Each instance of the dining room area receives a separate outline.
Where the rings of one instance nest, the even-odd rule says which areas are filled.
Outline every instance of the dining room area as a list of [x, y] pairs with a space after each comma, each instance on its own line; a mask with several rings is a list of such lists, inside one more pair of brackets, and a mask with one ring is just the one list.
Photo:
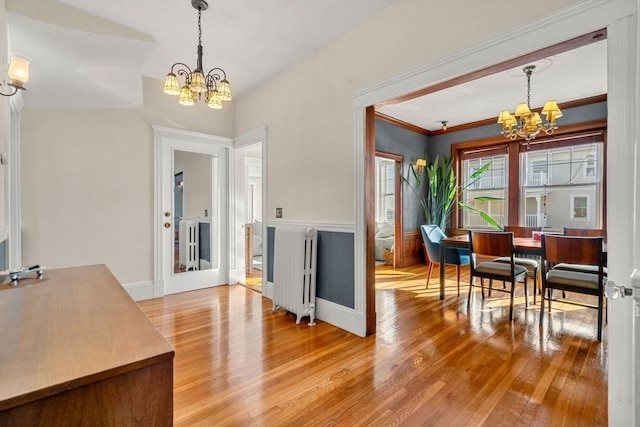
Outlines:
[[[603, 341], [598, 340], [598, 309], [598, 297], [588, 294], [555, 290], [550, 312], [546, 302], [542, 305], [541, 280], [537, 281], [538, 291], [531, 278], [526, 295], [522, 280], [511, 293], [505, 292], [502, 281], [493, 280], [493, 291], [489, 292], [489, 281], [484, 279], [485, 290], [475, 285], [470, 292], [471, 266], [434, 262], [428, 265], [417, 265], [401, 268], [390, 266], [376, 266], [376, 308], [378, 315], [378, 338], [391, 341], [412, 332], [412, 348], [420, 364], [421, 378], [440, 379], [442, 388], [428, 398], [431, 405], [444, 406], [438, 415], [430, 415], [437, 423], [470, 420], [469, 425], [580, 425], [607, 426], [608, 402], [602, 396], [606, 394], [608, 377], [607, 323], [602, 321]], [[458, 247], [448, 246], [447, 250], [460, 248], [467, 234], [453, 239]], [[542, 327], [539, 321], [542, 306], [545, 310]], [[529, 246], [542, 246], [528, 238]], [[460, 293], [458, 297], [457, 270], [460, 278]], [[426, 280], [431, 268], [431, 280]], [[481, 285], [477, 277], [474, 284]]]

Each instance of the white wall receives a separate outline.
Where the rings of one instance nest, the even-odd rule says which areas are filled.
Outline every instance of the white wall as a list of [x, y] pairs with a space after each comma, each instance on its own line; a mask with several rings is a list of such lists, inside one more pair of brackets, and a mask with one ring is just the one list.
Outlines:
[[[525, 14], [514, 14], [510, 2], [493, 2], [489, 13], [484, 2], [400, 2], [314, 54], [306, 60], [219, 111], [213, 111], [202, 105], [186, 108], [178, 105], [175, 98], [162, 94], [160, 81], [143, 78], [144, 108], [127, 110], [97, 110], [25, 109], [22, 114], [22, 160], [23, 264], [35, 262], [53, 267], [105, 262], [123, 284], [152, 280], [153, 151], [151, 124], [229, 137], [250, 132], [265, 125], [269, 125], [268, 182], [268, 207], [284, 207], [284, 219], [319, 221], [325, 223], [354, 221], [354, 152], [352, 96], [354, 92], [387, 78], [549, 13], [573, 1], [540, 1]], [[275, 218], [274, 209], [269, 208], [267, 219]], [[452, 20], [438, 17], [455, 17], [456, 27], [451, 27]]]
[[519, 9], [511, 1], [401, 1], [366, 22], [252, 92], [239, 98], [236, 107], [236, 135], [242, 134], [264, 125], [269, 127], [267, 220], [275, 218], [275, 207], [284, 207], [284, 220], [320, 221], [325, 223], [354, 221], [354, 131], [353, 94], [372, 85], [541, 17], [575, 2], [570, 0], [558, 1], [537, 1], [523, 13], [517, 13]]
[[126, 284], [153, 280], [153, 134], [151, 126], [156, 125], [222, 136], [232, 136], [234, 119], [233, 103], [226, 104], [224, 109], [213, 111], [201, 103], [191, 107], [179, 106], [175, 98], [162, 94], [162, 81], [144, 78], [143, 82], [144, 92], [144, 109], [92, 109], [81, 110], [59, 109], [26, 109], [22, 111], [21, 133], [22, 170], [23, 264], [39, 263], [53, 268], [98, 263], [105, 263], [121, 283]]

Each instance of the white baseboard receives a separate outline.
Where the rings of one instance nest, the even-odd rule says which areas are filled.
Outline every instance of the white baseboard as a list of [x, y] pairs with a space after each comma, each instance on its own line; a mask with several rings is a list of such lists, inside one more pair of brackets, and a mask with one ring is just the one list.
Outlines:
[[269, 299], [273, 300], [273, 291], [274, 287], [273, 282], [269, 282], [267, 281], [265, 286], [263, 286], [263, 288], [262, 292], [263, 296]]
[[244, 284], [246, 283], [246, 274], [244, 270], [245, 269], [231, 269], [229, 272], [229, 281], [228, 279], [229, 284], [235, 284], [239, 283]]
[[144, 281], [146, 282], [141, 282], [125, 284], [123, 286], [128, 293], [135, 301], [139, 301], [148, 299], [152, 299], [154, 296], [153, 282], [149, 281]]
[[366, 335], [363, 325], [365, 325], [365, 317], [363, 313], [358, 313], [353, 309], [325, 300], [316, 297], [316, 317], [331, 324], [361, 337], [365, 337]]
[[[321, 320], [352, 333], [362, 337], [366, 336], [365, 331], [360, 325], [364, 325], [364, 315], [352, 309], [320, 298], [316, 298], [316, 306], [315, 315], [317, 319]], [[263, 296], [273, 299], [273, 283], [268, 281], [266, 285], [263, 289]], [[267, 290], [269, 290], [270, 294], [266, 294]]]

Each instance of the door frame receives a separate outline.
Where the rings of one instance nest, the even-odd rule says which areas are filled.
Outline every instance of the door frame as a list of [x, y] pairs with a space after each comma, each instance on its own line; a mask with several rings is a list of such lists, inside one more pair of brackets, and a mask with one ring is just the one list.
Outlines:
[[[402, 257], [404, 253], [404, 234], [403, 219], [404, 215], [403, 208], [404, 203], [403, 198], [403, 191], [402, 179], [399, 172], [403, 170], [404, 162], [404, 156], [383, 151], [375, 150], [375, 157], [383, 158], [394, 163], [394, 192], [395, 190], [394, 207], [395, 211], [394, 218], [394, 267], [400, 265]], [[375, 215], [375, 210], [378, 206], [378, 200], [375, 200], [374, 217]], [[378, 171], [376, 167], [374, 178]], [[376, 191], [375, 197], [377, 198], [378, 192]]]
[[262, 155], [261, 159], [262, 175], [262, 223], [263, 249], [262, 292], [265, 297], [272, 298], [272, 289], [267, 286], [267, 263], [268, 253], [266, 221], [267, 215], [267, 136], [268, 127], [264, 126], [253, 131], [242, 135], [234, 139], [234, 148], [230, 165], [232, 170], [230, 184], [230, 213], [229, 218], [230, 242], [230, 259], [229, 282], [235, 284], [245, 280], [245, 264], [244, 259], [245, 255], [244, 214], [244, 203], [246, 196], [246, 186], [243, 178], [245, 173], [244, 164], [238, 164], [241, 160], [241, 156], [238, 156], [238, 151], [261, 142]]
[[[173, 207], [164, 206], [162, 181], [166, 179], [163, 164], [164, 157], [163, 148], [168, 144], [182, 144], [181, 150], [185, 151], [202, 152], [197, 150], [198, 145], [206, 151], [207, 147], [215, 146], [225, 150], [227, 155], [227, 170], [225, 176], [227, 182], [222, 184], [227, 192], [226, 204], [221, 201], [221, 210], [225, 209], [224, 214], [227, 218], [227, 224], [222, 223], [219, 230], [221, 236], [219, 252], [226, 254], [227, 261], [218, 267], [225, 277], [229, 278], [229, 247], [230, 243], [228, 229], [229, 217], [229, 181], [232, 175], [232, 167], [231, 163], [233, 140], [230, 138], [157, 126], [152, 126], [154, 133], [154, 243], [153, 251], [154, 265], [153, 298], [165, 295], [165, 286], [167, 266], [163, 254], [163, 244], [164, 236], [167, 231], [163, 225], [166, 219], [163, 215], [165, 211], [173, 211]], [[174, 234], [173, 218], [170, 218], [171, 225], [170, 232]]]
[[[609, 137], [608, 160], [613, 163], [613, 147], [625, 154], [616, 156], [623, 164], [609, 169], [609, 185], [613, 187], [623, 181], [622, 172], [626, 173], [624, 184], [629, 188], [629, 177], [640, 167], [628, 153], [633, 153], [638, 133], [635, 127], [639, 107], [637, 97], [638, 49], [638, 36], [640, 0], [630, 1], [580, 2], [558, 12], [496, 37], [354, 94], [355, 132], [355, 205], [356, 217], [355, 242], [355, 310], [359, 318], [358, 335], [375, 333], [375, 281], [371, 270], [373, 258], [371, 200], [368, 179], [371, 174], [374, 105], [418, 90], [435, 86], [454, 77], [483, 69], [591, 32], [603, 28], [607, 28], [608, 63], [608, 111]], [[635, 372], [633, 350], [640, 345], [632, 342], [632, 310], [630, 302], [617, 300], [611, 303], [609, 319], [609, 425], [635, 425], [640, 414], [636, 415], [634, 409], [638, 401], [633, 380]], [[610, 265], [610, 277], [619, 283], [628, 283], [633, 264], [640, 257], [638, 241], [626, 247], [630, 233], [638, 233], [627, 221], [614, 223], [609, 215], [608, 222]], [[608, 206], [632, 214], [633, 198], [610, 191]]]

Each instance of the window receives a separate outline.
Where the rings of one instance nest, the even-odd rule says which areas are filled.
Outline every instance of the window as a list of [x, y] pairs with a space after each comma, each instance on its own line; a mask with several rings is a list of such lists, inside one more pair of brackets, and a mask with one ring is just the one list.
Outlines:
[[571, 220], [588, 220], [589, 209], [588, 204], [589, 196], [571, 196]]
[[[595, 206], [589, 206], [587, 202], [588, 198], [601, 202], [601, 181], [595, 172], [599, 169], [597, 165], [602, 158], [602, 143], [590, 143], [545, 149], [543, 144], [521, 153], [522, 162], [525, 166], [523, 181], [527, 184], [521, 191], [521, 213], [524, 217], [524, 225], [530, 227], [545, 227], [558, 230], [575, 225], [572, 221], [585, 221], [594, 220], [589, 224], [580, 223], [580, 227], [599, 228], [600, 218]], [[585, 196], [574, 196], [577, 191]], [[592, 172], [585, 172], [589, 167]]]
[[[507, 155], [499, 152], [482, 152], [475, 155], [470, 154], [462, 161], [462, 175], [465, 179], [462, 184], [462, 202], [473, 208], [488, 214], [501, 225], [506, 225], [507, 177]], [[477, 212], [471, 209], [463, 209], [462, 223], [464, 227], [475, 228], [486, 228], [490, 227], [486, 220]], [[486, 170], [474, 178], [474, 173], [489, 164]]]
[[[519, 141], [505, 142], [498, 138], [454, 144], [451, 149], [456, 158], [460, 189], [459, 200], [474, 208], [487, 213], [501, 225], [515, 225], [531, 227], [542, 227], [559, 232], [563, 227], [602, 228], [604, 223], [605, 190], [604, 185], [604, 130], [595, 129], [577, 134], [535, 139], [526, 147]], [[479, 214], [467, 209], [457, 209], [454, 228], [485, 228], [489, 227]], [[491, 166], [476, 181], [470, 180], [473, 173], [489, 162]]]
[[388, 222], [393, 223], [395, 219], [395, 162], [391, 160], [376, 158], [377, 172], [377, 184], [376, 182], [377, 201], [376, 218], [377, 222]]

